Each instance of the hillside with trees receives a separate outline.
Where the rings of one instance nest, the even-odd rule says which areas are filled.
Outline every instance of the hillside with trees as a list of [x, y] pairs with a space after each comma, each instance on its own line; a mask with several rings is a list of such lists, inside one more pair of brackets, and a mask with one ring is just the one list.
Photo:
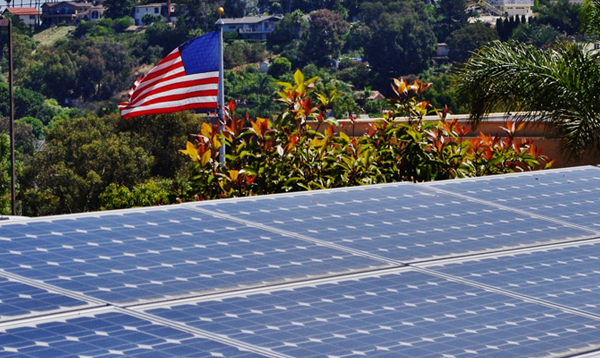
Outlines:
[[[389, 98], [397, 96], [391, 79], [420, 80], [431, 85], [419, 97], [433, 108], [448, 108], [449, 113], [468, 113], [480, 99], [466, 95], [486, 82], [484, 78], [473, 77], [469, 85], [455, 86], [457, 73], [466, 78], [470, 67], [463, 66], [478, 49], [490, 42], [518, 49], [517, 42], [541, 52], [582, 35], [595, 36], [594, 7], [575, 5], [563, 0], [557, 2], [541, 0], [536, 5], [536, 17], [500, 17], [492, 24], [468, 20], [477, 14], [469, 10], [467, 0], [373, 0], [369, 1], [347, 0], [225, 0], [174, 0], [178, 10], [175, 24], [168, 24], [159, 17], [145, 19], [145, 26], [133, 27], [132, 8], [150, 1], [105, 0], [106, 18], [49, 28], [30, 28], [15, 18], [13, 38], [14, 48], [15, 107], [19, 214], [35, 216], [98, 210], [108, 208], [163, 204], [200, 198], [197, 168], [189, 164], [190, 146], [186, 155], [177, 151], [186, 147], [186, 142], [196, 143], [203, 124], [209, 119], [205, 114], [181, 113], [124, 120], [119, 117], [118, 107], [137, 78], [144, 74], [179, 44], [214, 29], [219, 4], [225, 7], [225, 18], [280, 13], [282, 17], [266, 41], [245, 41], [239, 33], [225, 33], [224, 53], [226, 102], [235, 101], [230, 114], [252, 129], [254, 117], [275, 120], [290, 112], [289, 103], [279, 100], [280, 83], [295, 83], [294, 74], [298, 68], [306, 78], [319, 77], [311, 84], [312, 100], [326, 106], [325, 118], [353, 118], [366, 113], [376, 116], [395, 112], [397, 101], [367, 100], [376, 90]], [[0, 40], [3, 51], [0, 67], [4, 80], [0, 85], [0, 213], [8, 214], [9, 177], [5, 177], [8, 154], [6, 147], [9, 110], [8, 101], [6, 36], [2, 32]], [[253, 177], [248, 168], [235, 167], [246, 175], [216, 172], [206, 178], [216, 185], [217, 198], [225, 195], [227, 185]], [[327, 181], [317, 185], [304, 179], [293, 185], [283, 185], [280, 190], [328, 187]], [[475, 114], [479, 116], [493, 110], [504, 110], [505, 101], [497, 100]], [[436, 45], [443, 42], [450, 48], [447, 58], [436, 58]], [[519, 101], [523, 109], [538, 110], [547, 103]], [[268, 72], [260, 72], [258, 64], [268, 60]], [[407, 174], [394, 180], [417, 180]], [[367, 165], [356, 158], [349, 165]], [[62, 33], [52, 38], [49, 33]]]

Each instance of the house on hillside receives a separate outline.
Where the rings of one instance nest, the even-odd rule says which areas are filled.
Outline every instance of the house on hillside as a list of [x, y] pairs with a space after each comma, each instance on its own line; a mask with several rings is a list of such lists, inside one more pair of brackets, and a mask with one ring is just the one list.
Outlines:
[[24, 23], [32, 28], [36, 27], [40, 22], [40, 12], [36, 8], [26, 7], [19, 8], [7, 7], [2, 14], [4, 16], [10, 14], [13, 18], [17, 18], [23, 21]]
[[223, 19], [223, 31], [228, 32], [238, 32], [241, 38], [253, 40], [265, 40], [269, 34], [275, 30], [275, 24], [282, 19], [282, 15], [271, 15], [269, 16], [253, 16], [238, 18]]
[[524, 16], [528, 18], [533, 16], [532, 8], [534, 5], [534, 0], [491, 0], [490, 4], [494, 6], [504, 14], [508, 16]]
[[162, 17], [162, 21], [169, 22], [175, 22], [177, 14], [176, 13], [176, 6], [170, 3], [152, 3], [144, 5], [138, 5], [134, 7], [132, 18], [133, 17], [136, 26], [140, 26], [144, 25], [143, 17], [150, 15], [156, 17]]
[[43, 25], [47, 26], [56, 25], [63, 22], [69, 24], [73, 24], [82, 20], [89, 21], [96, 21], [104, 17], [104, 15], [106, 8], [99, 3], [76, 2], [68, 1], [62, 1], [64, 2], [50, 3], [46, 2], [41, 6], [42, 10], [41, 19]]

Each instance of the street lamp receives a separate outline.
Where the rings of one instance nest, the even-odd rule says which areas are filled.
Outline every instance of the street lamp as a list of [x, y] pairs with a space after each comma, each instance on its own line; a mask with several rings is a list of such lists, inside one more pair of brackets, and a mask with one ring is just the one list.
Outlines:
[[14, 127], [14, 102], [13, 79], [13, 58], [12, 35], [12, 23], [10, 19], [0, 19], [0, 27], [7, 27], [8, 46], [9, 66], [9, 85], [10, 107], [10, 122], [9, 126], [10, 130], [10, 144], [11, 166], [11, 211], [13, 216], [16, 215], [16, 186], [15, 163], [15, 150]]

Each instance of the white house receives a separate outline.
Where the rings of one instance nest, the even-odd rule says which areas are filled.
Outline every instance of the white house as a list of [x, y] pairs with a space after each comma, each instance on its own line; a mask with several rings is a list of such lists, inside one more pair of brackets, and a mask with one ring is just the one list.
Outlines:
[[136, 26], [140, 26], [144, 25], [143, 20], [144, 16], [149, 15], [162, 17], [163, 21], [168, 22], [175, 22], [174, 14], [176, 9], [174, 5], [170, 2], [166, 3], [152, 3], [144, 5], [138, 5], [134, 7], [133, 14], [133, 18]]
[[38, 25], [40, 21], [40, 12], [35, 8], [26, 7], [18, 8], [9, 7], [4, 10], [3, 15], [10, 14], [14, 18], [18, 18], [26, 24], [32, 28]]
[[532, 17], [533, 15], [532, 7], [534, 6], [534, 0], [491, 0], [489, 3], [499, 9], [503, 14], [510, 16], [519, 16]]
[[270, 15], [268, 16], [251, 16], [239, 18], [233, 18], [223, 19], [223, 31], [228, 32], [238, 32], [243, 39], [265, 40], [268, 34], [272, 33], [275, 29], [275, 24], [283, 18], [279, 15]]

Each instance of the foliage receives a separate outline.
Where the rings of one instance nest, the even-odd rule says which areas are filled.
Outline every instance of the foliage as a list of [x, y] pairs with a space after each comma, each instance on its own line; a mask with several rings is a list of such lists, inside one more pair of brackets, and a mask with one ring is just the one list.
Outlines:
[[344, 37], [349, 30], [348, 24], [341, 15], [332, 12], [326, 9], [323, 9], [310, 13], [310, 26], [305, 35], [303, 51], [305, 58], [305, 62], [313, 62], [320, 66], [326, 66], [331, 59], [337, 59], [343, 46]]
[[278, 77], [285, 74], [290, 72], [291, 70], [292, 65], [290, 61], [286, 58], [282, 56], [274, 58], [272, 62], [268, 69], [268, 74], [274, 77]]
[[448, 56], [451, 61], [458, 62], [464, 62], [479, 48], [490, 41], [498, 39], [498, 36], [495, 30], [481, 22], [476, 22], [478, 23], [470, 24], [451, 33], [446, 40], [449, 50]]
[[582, 25], [581, 29], [584, 34], [589, 35], [596, 35], [600, 34], [600, 0], [584, 0], [581, 11], [581, 17]]
[[556, 126], [564, 146], [574, 157], [589, 149], [600, 148], [600, 102], [597, 100], [600, 94], [600, 79], [599, 54], [580, 49], [576, 43], [564, 41], [549, 49], [538, 49], [532, 46], [514, 42], [503, 43], [496, 41], [487, 45], [458, 72], [457, 81], [457, 91], [469, 103], [472, 121], [478, 124], [490, 111], [526, 111], [518, 115], [519, 119], [543, 121]]
[[136, 0], [104, 0], [103, 4], [107, 9], [106, 13], [106, 17], [114, 19], [122, 18], [123, 17], [132, 15], [134, 6], [136, 5]]
[[[41, 94], [22, 87], [15, 87], [14, 92], [15, 114], [15, 119], [19, 119], [25, 117], [33, 117], [38, 119], [47, 124], [52, 118], [52, 112], [45, 104], [45, 98]], [[0, 85], [0, 116], [6, 117], [10, 117], [10, 106], [9, 87], [7, 83], [1, 82]]]
[[540, 8], [537, 20], [540, 24], [546, 24], [551, 26], [558, 31], [567, 35], [575, 35], [580, 31], [581, 25], [581, 5], [572, 3], [568, 0], [559, 0], [555, 1], [547, 1], [546, 6]]
[[553, 27], [535, 22], [531, 23], [522, 23], [512, 32], [511, 39], [524, 43], [530, 44], [537, 47], [545, 47], [555, 44], [559, 38], [560, 34]]
[[[429, 112], [428, 102], [419, 99], [429, 85], [417, 81], [409, 83], [402, 79], [395, 79], [393, 86], [395, 96], [391, 103], [393, 108], [383, 119], [372, 124], [368, 134], [361, 137], [350, 137], [340, 130], [337, 137], [333, 132], [339, 129], [335, 120], [326, 117], [337, 95], [336, 91], [321, 94], [314, 90], [317, 78], [306, 79], [301, 72], [296, 71], [293, 83], [280, 83], [279, 100], [288, 108], [274, 121], [264, 118], [241, 118], [235, 115], [235, 104], [231, 101], [227, 107], [227, 121], [222, 132], [217, 125], [203, 124], [201, 133], [181, 151], [191, 159], [193, 194], [180, 199], [208, 199], [316, 189], [397, 181], [423, 181], [511, 172], [544, 168], [552, 164], [528, 141], [518, 141], [514, 135], [519, 128], [510, 122], [505, 137], [482, 136], [466, 139], [467, 130], [459, 126], [456, 121], [447, 119], [447, 110], [440, 111], [440, 122], [426, 122], [421, 119]], [[224, 161], [220, 161], [219, 151], [223, 144], [227, 149]]]
[[223, 54], [223, 64], [226, 69], [230, 69], [250, 63], [256, 63], [262, 61], [267, 55], [264, 44], [256, 42], [252, 43], [240, 40], [235, 41], [224, 45]]
[[130, 186], [145, 180], [149, 175], [153, 159], [145, 149], [135, 145], [130, 135], [126, 133], [115, 133], [115, 118], [108, 117], [100, 118], [91, 115], [82, 118], [60, 121], [47, 131], [44, 150], [37, 153], [25, 170], [22, 180], [23, 191], [18, 194], [23, 203], [24, 215], [41, 215], [78, 212], [94, 210], [98, 209], [98, 195], [111, 183]]
[[455, 31], [465, 27], [468, 23], [468, 19], [471, 14], [467, 10], [467, 0], [440, 0], [435, 2], [434, 1], [436, 20], [434, 26], [434, 28], [438, 42], [445, 42], [448, 35]]
[[0, 133], [0, 215], [6, 215], [11, 214], [11, 173], [10, 168], [11, 164], [10, 153], [10, 138], [8, 134], [4, 133]]
[[375, 88], [382, 90], [386, 89], [389, 82], [389, 78], [412, 74], [417, 74], [428, 68], [434, 53], [434, 48], [437, 41], [431, 25], [424, 10], [424, 4], [417, 2], [391, 2], [385, 6], [381, 3], [372, 3], [368, 2], [361, 5], [361, 17], [369, 27], [371, 31], [368, 41], [365, 41], [364, 54], [376, 76], [374, 80]]
[[308, 22], [303, 17], [304, 14], [300, 11], [294, 11], [285, 15], [281, 20], [276, 23], [274, 31], [269, 36], [267, 39], [267, 45], [269, 49], [273, 49], [279, 52], [284, 47], [291, 42], [299, 40], [302, 33], [308, 29]]
[[238, 71], [228, 71], [225, 75], [225, 93], [226, 101], [233, 100], [237, 102], [237, 106], [242, 112], [248, 112], [255, 116], [266, 117], [271, 117], [282, 110], [281, 106], [272, 99], [276, 95], [277, 89], [275, 81], [271, 75], [261, 73], [253, 66], [248, 66]]
[[150, 179], [149, 180], [134, 186], [132, 191], [126, 186], [120, 186], [112, 182], [99, 197], [100, 205], [100, 210], [113, 210], [134, 207], [164, 205], [169, 202], [169, 195], [171, 187], [171, 181], [163, 179], [158, 180]]

